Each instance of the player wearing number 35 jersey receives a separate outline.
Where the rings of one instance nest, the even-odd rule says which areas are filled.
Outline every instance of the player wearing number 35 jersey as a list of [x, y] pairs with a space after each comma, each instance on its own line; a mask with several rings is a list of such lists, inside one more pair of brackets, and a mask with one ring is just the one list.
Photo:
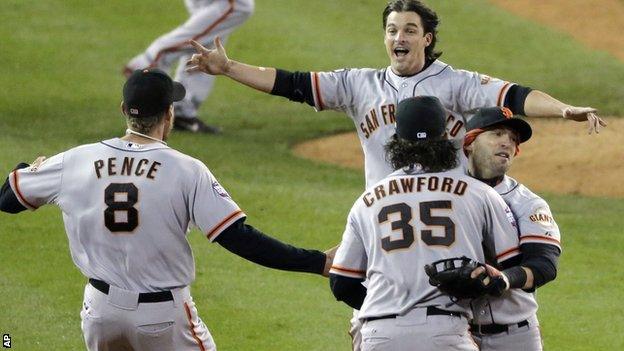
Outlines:
[[246, 216], [205, 165], [200, 161], [171, 148], [164, 142], [173, 123], [173, 102], [184, 97], [184, 88], [160, 70], [136, 70], [125, 83], [123, 107], [129, 126], [126, 136], [77, 147], [30, 166], [23, 164], [11, 173], [0, 192], [0, 209], [6, 212], [19, 212], [26, 209], [34, 210], [45, 204], [55, 204], [61, 208], [73, 261], [90, 282], [85, 286], [84, 307], [81, 313], [83, 333], [88, 350], [215, 350], [215, 344], [206, 326], [198, 316], [189, 288], [195, 277], [195, 266], [187, 235], [189, 224], [193, 223], [212, 241], [249, 260], [272, 268], [326, 274], [329, 264], [323, 252], [296, 248], [273, 239], [244, 223]]
[[[361, 350], [478, 350], [468, 331], [472, 311], [465, 300], [456, 303], [430, 284], [423, 267], [430, 262], [451, 257], [464, 256], [497, 266], [496, 257], [517, 244], [515, 221], [511, 212], [500, 196], [489, 186], [465, 174], [461, 167], [457, 167], [456, 148], [445, 138], [444, 111], [438, 100], [432, 97], [408, 98], [399, 103], [397, 113], [397, 133], [387, 146], [389, 160], [397, 170], [369, 188], [357, 199], [350, 212], [342, 240], [330, 272], [331, 288], [337, 298], [360, 310], [359, 317], [363, 322]], [[361, 284], [365, 278], [368, 282], [367, 290]]]

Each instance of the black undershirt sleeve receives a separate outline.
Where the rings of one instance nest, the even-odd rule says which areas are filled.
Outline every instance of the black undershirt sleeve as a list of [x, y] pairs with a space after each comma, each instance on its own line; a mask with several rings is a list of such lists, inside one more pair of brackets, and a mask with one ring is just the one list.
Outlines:
[[510, 109], [513, 113], [517, 115], [521, 115], [525, 116], [525, 112], [524, 107], [525, 101], [528, 95], [533, 89], [519, 85], [512, 85], [509, 89], [505, 97], [504, 102], [504, 106]]
[[295, 247], [275, 239], [244, 223], [245, 217], [235, 222], [218, 235], [214, 241], [233, 253], [248, 260], [266, 267], [282, 270], [322, 274], [325, 266], [326, 256], [323, 252]]
[[342, 301], [352, 308], [360, 310], [367, 293], [367, 289], [362, 285], [363, 279], [352, 278], [330, 273], [329, 278], [330, 287], [334, 295], [338, 301]]
[[[23, 211], [27, 209], [18, 200], [16, 196], [10, 186], [9, 179], [8, 176], [5, 181], [0, 190], [0, 211], [15, 214]], [[20, 163], [13, 169], [15, 170], [29, 167], [29, 165], [25, 163]]]
[[523, 256], [522, 261], [520, 265], [529, 268], [533, 272], [534, 280], [534, 289], [542, 286], [556, 278], [557, 272], [558, 261], [560, 254], [560, 249], [554, 245], [534, 243], [530, 243], [519, 246]]
[[311, 83], [311, 77], [309, 72], [291, 72], [284, 70], [276, 69], [276, 76], [273, 88], [270, 94], [285, 97], [292, 101], [301, 102], [305, 102], [311, 106], [315, 106], [314, 101]]
[[504, 270], [510, 281], [510, 288], [521, 288], [526, 282], [526, 275], [520, 274], [520, 267], [525, 267], [532, 270], [534, 278], [534, 286], [526, 291], [531, 292], [556, 278], [558, 261], [560, 254], [559, 248], [553, 245], [536, 243], [528, 243], [520, 245], [521, 256], [520, 262], [514, 262], [512, 268], [509, 262], [504, 262], [503, 266], [511, 267]]

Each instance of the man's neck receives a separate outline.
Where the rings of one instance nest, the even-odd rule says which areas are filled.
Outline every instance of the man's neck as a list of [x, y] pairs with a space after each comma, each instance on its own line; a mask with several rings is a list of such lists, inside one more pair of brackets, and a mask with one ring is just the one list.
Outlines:
[[400, 77], [410, 77], [416, 75], [420, 73], [429, 67], [434, 61], [427, 60], [425, 59], [422, 64], [420, 64], [418, 69], [415, 69], [413, 73], [405, 74], [400, 74], [395, 71], [394, 68], [391, 67], [392, 72], [396, 75]]
[[162, 135], [159, 131], [155, 131], [151, 133], [147, 134], [140, 133], [135, 131], [128, 128], [125, 136], [120, 139], [132, 142], [139, 144], [148, 144], [157, 142], [167, 145], [162, 139]]
[[505, 175], [504, 174], [502, 175], [489, 178], [483, 178], [485, 177], [475, 175], [473, 170], [468, 170], [468, 174], [472, 177], [485, 183], [492, 187], [494, 187], [499, 184], [503, 181]]
[[503, 176], [500, 176], [492, 178], [487, 179], [475, 178], [491, 186], [492, 187], [494, 187], [502, 182], [504, 178], [504, 174]]

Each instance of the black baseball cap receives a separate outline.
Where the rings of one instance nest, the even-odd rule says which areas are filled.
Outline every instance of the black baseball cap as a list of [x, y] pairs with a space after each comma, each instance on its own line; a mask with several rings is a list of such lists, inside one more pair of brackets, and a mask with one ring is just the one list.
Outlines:
[[172, 80], [164, 71], [157, 69], [140, 69], [133, 72], [126, 82], [123, 88], [123, 96], [124, 104], [129, 115], [135, 117], [142, 117], [153, 116], [163, 112], [174, 102], [182, 100], [186, 92], [184, 86], [180, 83]]
[[396, 115], [396, 134], [402, 139], [412, 141], [417, 141], [437, 139], [441, 139], [446, 131], [446, 112], [440, 101], [436, 97], [430, 96], [419, 96], [409, 98], [402, 101], [398, 104]]
[[516, 131], [519, 135], [520, 139], [520, 143], [526, 142], [532, 135], [532, 129], [528, 122], [522, 119], [513, 117], [512, 111], [504, 107], [490, 107], [479, 109], [475, 115], [466, 123], [466, 131], [469, 132], [476, 129], [486, 129], [497, 126], [507, 126]]

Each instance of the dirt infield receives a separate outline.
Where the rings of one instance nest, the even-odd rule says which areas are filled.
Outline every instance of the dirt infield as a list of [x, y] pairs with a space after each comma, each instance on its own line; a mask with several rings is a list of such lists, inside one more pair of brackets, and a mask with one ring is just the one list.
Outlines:
[[[521, 147], [521, 153], [515, 161], [510, 174], [536, 192], [547, 192], [565, 194], [579, 194], [589, 196], [616, 197], [620, 198], [624, 197], [624, 183], [621, 179], [624, 175], [624, 136], [621, 132], [624, 128], [624, 118], [606, 118], [609, 126], [598, 135], [587, 135], [585, 125], [568, 121], [552, 119], [541, 120], [529, 119], [535, 131], [532, 139]], [[345, 133], [325, 138], [305, 142], [294, 147], [294, 153], [300, 157], [309, 158], [354, 169], [363, 169], [363, 158], [359, 141], [354, 133]]]
[[624, 1], [619, 0], [488, 0], [493, 4], [517, 15], [540, 23], [568, 33], [576, 39], [591, 48], [609, 52], [620, 60], [624, 60], [624, 42], [621, 35], [624, 31]]

